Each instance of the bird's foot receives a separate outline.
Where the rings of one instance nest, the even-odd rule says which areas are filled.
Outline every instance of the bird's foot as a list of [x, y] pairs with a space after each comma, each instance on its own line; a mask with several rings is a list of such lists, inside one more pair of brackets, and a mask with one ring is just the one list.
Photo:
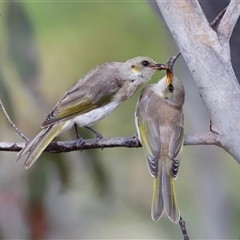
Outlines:
[[93, 129], [89, 127], [85, 126], [85, 128], [94, 133], [96, 137], [95, 140], [95, 144], [101, 139], [104, 137], [99, 133]]
[[74, 123], [74, 127], [76, 135], [76, 139], [78, 143], [79, 146], [83, 146], [85, 143], [84, 139], [81, 137], [78, 131], [77, 125], [78, 124]]
[[141, 146], [141, 142], [140, 141], [137, 133], [136, 132], [133, 136], [132, 134], [132, 138], [135, 140], [137, 147], [140, 146]]

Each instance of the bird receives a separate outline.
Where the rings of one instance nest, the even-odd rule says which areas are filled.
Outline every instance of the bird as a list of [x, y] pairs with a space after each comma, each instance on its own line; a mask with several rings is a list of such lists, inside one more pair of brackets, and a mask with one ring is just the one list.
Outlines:
[[24, 164], [24, 169], [29, 169], [53, 139], [58, 135], [74, 126], [85, 127], [94, 132], [90, 127], [110, 114], [123, 102], [128, 99], [131, 98], [140, 86], [150, 80], [155, 73], [162, 68], [162, 65], [156, 62], [150, 58], [145, 56], [139, 56], [123, 62], [107, 62], [97, 66], [91, 70], [68, 89], [53, 109], [47, 116], [41, 125], [42, 129], [32, 141], [28, 142], [25, 146], [17, 155], [18, 156], [17, 161], [25, 155], [27, 155]]
[[153, 195], [151, 211], [151, 216], [154, 221], [158, 221], [165, 212], [170, 220], [175, 223], [178, 223], [180, 219], [180, 213], [177, 202], [174, 186], [173, 179], [176, 179], [178, 173], [184, 138], [184, 117], [182, 108], [184, 103], [185, 93], [183, 84], [177, 77], [173, 75], [172, 71], [166, 64], [165, 69], [167, 74], [155, 84], [144, 87], [138, 100], [135, 112], [135, 123], [139, 140], [142, 145], [150, 174], [154, 177]]

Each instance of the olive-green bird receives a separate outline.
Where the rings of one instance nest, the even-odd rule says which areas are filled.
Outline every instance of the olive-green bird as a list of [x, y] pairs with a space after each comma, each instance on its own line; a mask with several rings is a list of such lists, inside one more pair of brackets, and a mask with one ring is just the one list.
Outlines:
[[142, 91], [137, 104], [135, 115], [135, 122], [139, 138], [143, 148], [150, 173], [154, 178], [153, 197], [151, 214], [154, 221], [159, 220], [165, 211], [170, 220], [175, 223], [179, 222], [180, 216], [175, 193], [173, 180], [177, 177], [184, 137], [184, 118], [182, 109], [185, 94], [183, 85], [179, 79], [172, 75], [171, 71], [166, 65], [167, 75], [157, 82], [159, 83], [146, 86]]
[[27, 154], [24, 166], [26, 169], [30, 168], [49, 144], [56, 136], [72, 127], [74, 123], [77, 124], [81, 127], [89, 127], [106, 117], [112, 112], [124, 101], [133, 96], [133, 95], [140, 86], [150, 80], [155, 73], [162, 68], [162, 65], [157, 63], [149, 57], [136, 57], [125, 62], [111, 62], [105, 63], [96, 67], [89, 72], [82, 78], [69, 88], [42, 124], [43, 130], [18, 153], [18, 159]]

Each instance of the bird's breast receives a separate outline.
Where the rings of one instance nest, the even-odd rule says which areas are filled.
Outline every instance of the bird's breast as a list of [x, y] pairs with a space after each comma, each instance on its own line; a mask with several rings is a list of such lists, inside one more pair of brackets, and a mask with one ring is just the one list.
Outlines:
[[106, 117], [114, 111], [120, 104], [118, 101], [112, 100], [111, 102], [103, 106], [99, 107], [84, 114], [82, 114], [78, 116], [73, 119], [73, 122], [78, 124], [80, 127], [87, 126], [91, 126]]

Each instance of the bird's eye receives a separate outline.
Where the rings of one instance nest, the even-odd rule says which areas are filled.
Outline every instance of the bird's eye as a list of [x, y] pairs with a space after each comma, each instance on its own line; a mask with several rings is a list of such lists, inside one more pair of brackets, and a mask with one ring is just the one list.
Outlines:
[[169, 92], [173, 92], [174, 88], [172, 84], [169, 84], [168, 88]]
[[144, 62], [143, 60], [141, 64], [145, 67], [149, 66], [150, 63], [148, 61], [144, 60]]

